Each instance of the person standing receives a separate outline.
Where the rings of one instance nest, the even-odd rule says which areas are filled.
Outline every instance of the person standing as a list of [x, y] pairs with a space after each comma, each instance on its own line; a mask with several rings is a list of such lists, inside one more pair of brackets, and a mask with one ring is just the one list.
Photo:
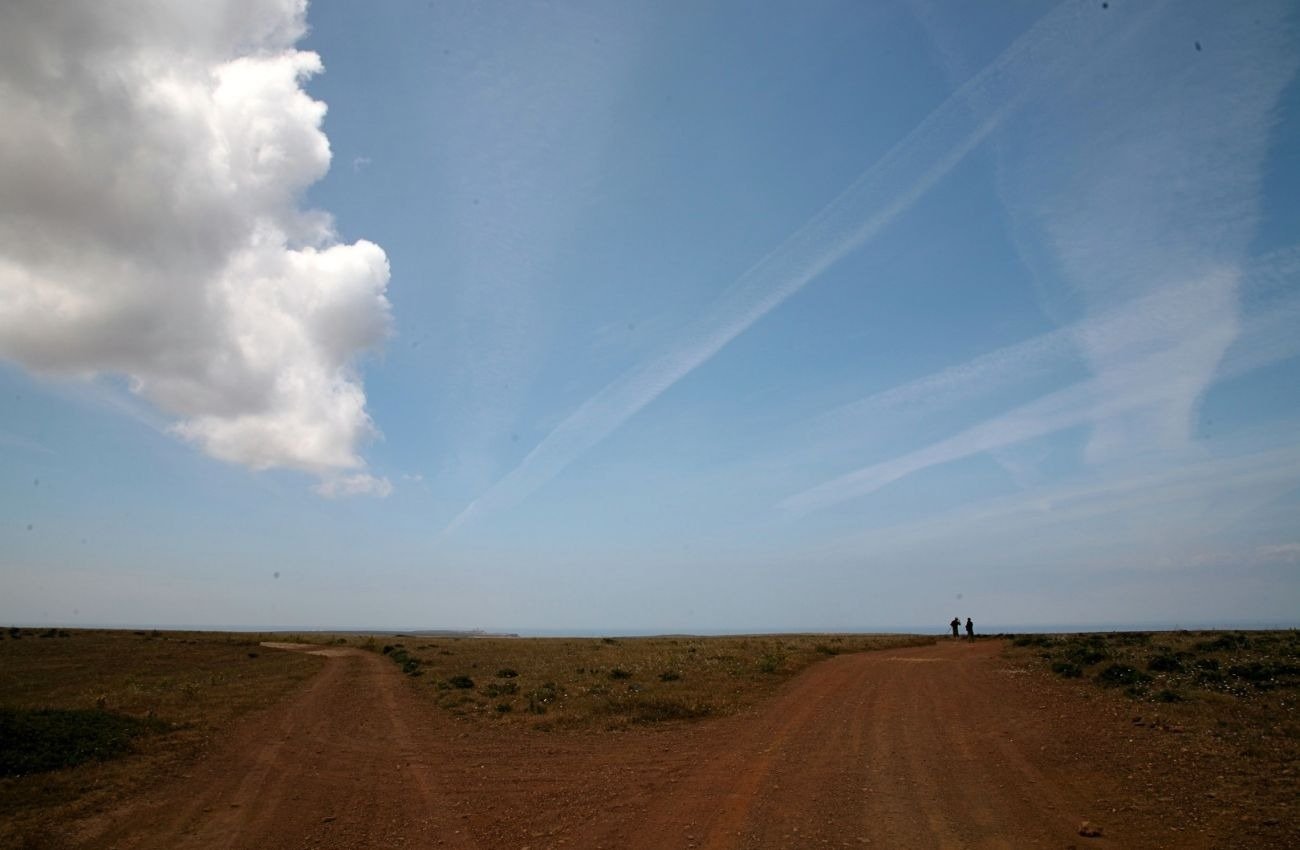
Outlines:
[[955, 639], [959, 637], [960, 618], [954, 617], [950, 624], [953, 638]]
[[974, 632], [973, 621], [969, 616], [966, 621], [965, 627], [968, 639], [973, 641], [974, 637]]

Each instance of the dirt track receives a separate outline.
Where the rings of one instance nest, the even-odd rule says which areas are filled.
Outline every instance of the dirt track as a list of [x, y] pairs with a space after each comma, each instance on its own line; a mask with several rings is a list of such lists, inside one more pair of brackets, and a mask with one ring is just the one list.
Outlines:
[[[779, 695], [749, 714], [706, 723], [635, 732], [576, 735], [501, 730], [454, 720], [416, 698], [395, 666], [382, 656], [356, 650], [336, 649], [320, 674], [274, 711], [249, 719], [184, 779], [80, 833], [84, 846], [128, 848], [230, 847], [237, 848], [375, 847], [532, 848], [968, 847], [973, 848], [1211, 846], [1212, 841], [1127, 804], [1133, 797], [1129, 760], [1149, 759], [1138, 745], [1097, 746], [1098, 735], [1124, 734], [1124, 718], [1101, 717], [1088, 703], [1045, 691], [1002, 659], [998, 642], [951, 643], [916, 649], [839, 656], [801, 673]], [[1103, 824], [1105, 837], [1081, 838], [1077, 829], [1084, 819]]]

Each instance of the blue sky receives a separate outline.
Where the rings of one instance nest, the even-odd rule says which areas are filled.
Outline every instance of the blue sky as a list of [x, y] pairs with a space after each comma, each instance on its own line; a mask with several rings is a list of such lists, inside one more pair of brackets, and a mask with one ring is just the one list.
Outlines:
[[934, 2], [751, 4], [358, 4], [247, 0], [194, 16], [146, 1], [127, 14], [22, 3], [9, 13], [0, 102], [18, 127], [0, 140], [0, 322], [0, 620], [37, 623], [648, 631], [827, 630], [935, 626], [957, 615], [992, 625], [1296, 623], [1300, 577], [1300, 19], [1289, 3], [1014, 2], [979, 8]]

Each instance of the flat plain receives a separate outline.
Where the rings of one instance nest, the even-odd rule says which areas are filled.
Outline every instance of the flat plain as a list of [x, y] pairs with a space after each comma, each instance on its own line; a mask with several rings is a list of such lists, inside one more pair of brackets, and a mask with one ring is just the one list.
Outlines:
[[[0, 846], [27, 847], [863, 847], [1285, 847], [1297, 840], [1297, 637], [1295, 633], [1128, 633], [951, 641], [915, 636], [819, 635], [566, 639], [60, 631], [22, 629], [0, 641], [0, 710], [22, 737], [5, 736], [6, 763], [28, 765], [0, 780]], [[105, 732], [79, 752], [66, 733], [68, 725]], [[70, 757], [77, 765], [34, 770], [32, 760]], [[50, 733], [51, 709], [68, 721]], [[104, 717], [129, 719], [131, 727], [100, 723]]]

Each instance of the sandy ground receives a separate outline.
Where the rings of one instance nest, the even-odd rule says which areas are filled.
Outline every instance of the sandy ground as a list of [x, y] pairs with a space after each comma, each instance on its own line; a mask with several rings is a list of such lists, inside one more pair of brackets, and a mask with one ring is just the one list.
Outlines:
[[[1198, 847], [1240, 846], [1220, 822], [1197, 823], [1195, 800], [1150, 783], [1169, 742], [1132, 735], [1128, 719], [1008, 665], [996, 640], [840, 656], [810, 668], [750, 713], [719, 720], [622, 733], [543, 733], [455, 720], [418, 699], [394, 664], [382, 656], [353, 649], [296, 648], [330, 656], [322, 672], [273, 711], [248, 718], [188, 775], [78, 831], [81, 846], [112, 848], [571, 848], [754, 848], [821, 847], [939, 848]], [[1079, 835], [1084, 820], [1102, 827], [1100, 838]]]

